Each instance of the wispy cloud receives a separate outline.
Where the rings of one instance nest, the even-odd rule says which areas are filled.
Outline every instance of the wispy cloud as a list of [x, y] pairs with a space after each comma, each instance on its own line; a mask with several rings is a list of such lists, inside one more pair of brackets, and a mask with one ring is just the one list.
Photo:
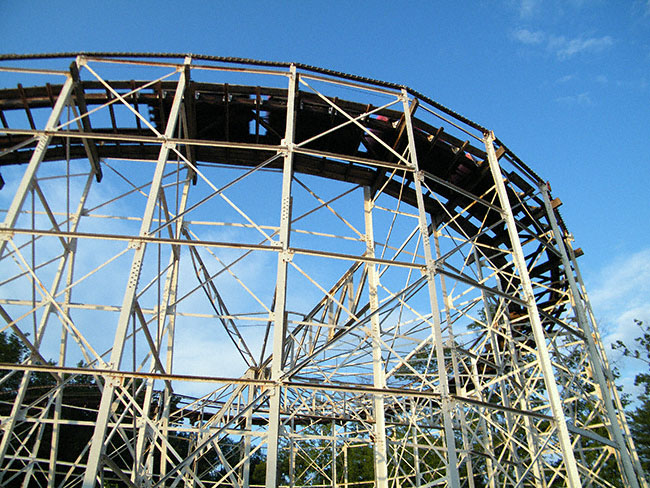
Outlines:
[[616, 258], [588, 281], [589, 295], [597, 316], [608, 331], [609, 341], [619, 339], [630, 340], [630, 334], [635, 334], [633, 319], [650, 320], [650, 247], [633, 254]]
[[634, 338], [640, 335], [640, 329], [635, 325], [634, 320], [640, 320], [650, 324], [650, 247], [632, 254], [615, 258], [587, 281], [588, 293], [603, 337], [602, 337], [608, 356], [614, 360], [621, 371], [622, 376], [620, 381], [628, 392], [638, 391], [634, 386], [634, 377], [638, 372], [637, 365], [630, 361], [623, 361], [621, 355], [612, 350], [610, 345], [619, 339], [630, 346], [634, 345]]
[[577, 77], [573, 74], [569, 74], [562, 77], [557, 80], [556, 79], [556, 83], [561, 84], [567, 83], [575, 79]]
[[640, 78], [622, 79], [610, 78], [609, 76], [600, 74], [594, 78], [595, 82], [602, 86], [607, 86], [630, 92], [638, 93], [646, 90], [650, 85], [647, 78], [644, 77]]
[[523, 44], [531, 46], [537, 45], [544, 46], [546, 50], [552, 53], [560, 60], [565, 60], [584, 53], [599, 53], [611, 47], [614, 43], [614, 39], [610, 36], [594, 37], [582, 37], [570, 38], [548, 34], [539, 30], [532, 30], [521, 28], [514, 31], [512, 37], [517, 41]]
[[614, 42], [611, 36], [567, 39], [566, 37], [562, 36], [557, 37], [551, 36], [548, 41], [548, 48], [556, 54], [561, 59], [567, 59], [577, 54], [589, 52], [601, 52], [614, 44]]
[[546, 40], [546, 35], [541, 31], [531, 31], [527, 29], [522, 28], [514, 31], [513, 34], [514, 39], [524, 44], [532, 45], [543, 44]]
[[644, 90], [648, 87], [648, 83], [647, 79], [643, 78], [642, 79], [618, 80], [615, 82], [617, 87], [622, 88], [628, 90], [633, 90], [635, 91]]
[[[581, 10], [593, 8], [596, 4], [603, 4], [605, 0], [508, 0], [509, 7], [518, 13], [521, 19], [527, 19], [545, 17], [552, 15], [562, 17], [579, 13]], [[650, 0], [635, 0], [637, 7], [650, 13]]]
[[590, 106], [594, 104], [588, 92], [584, 92], [576, 95], [570, 95], [556, 98], [555, 101], [559, 103], [574, 105]]
[[535, 14], [539, 9], [541, 5], [541, 0], [521, 0], [517, 2], [520, 18], [529, 18]]

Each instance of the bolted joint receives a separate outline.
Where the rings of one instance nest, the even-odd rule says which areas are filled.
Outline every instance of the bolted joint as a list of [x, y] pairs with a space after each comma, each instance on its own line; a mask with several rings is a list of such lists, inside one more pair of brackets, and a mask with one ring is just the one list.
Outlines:
[[27, 409], [25, 408], [20, 408], [17, 413], [15, 417], [17, 421], [22, 421], [26, 420], [27, 416]]
[[487, 143], [492, 143], [494, 142], [496, 138], [493, 131], [489, 130], [485, 130], [487, 131], [483, 132], [483, 137], [484, 143], [489, 144]]
[[165, 135], [162, 135], [163, 142], [162, 145], [165, 149], [170, 150], [172, 150], [174, 147], [175, 149], [176, 144], [172, 141]]
[[[122, 386], [124, 382], [123, 378], [119, 376], [114, 376], [112, 375], [108, 377], [107, 383], [111, 386], [116, 388]], [[119, 402], [113, 402], [113, 403], [110, 408], [117, 408], [117, 403]]]
[[281, 258], [284, 262], [288, 263], [292, 261], [294, 255], [294, 251], [288, 249], [281, 251]]
[[128, 242], [128, 248], [137, 250], [141, 248], [143, 244], [143, 241], [139, 239], [130, 239]]
[[288, 142], [284, 137], [280, 142], [278, 150], [278, 154], [282, 155], [283, 157], [287, 157], [292, 150], [294, 149], [294, 145], [290, 142]]
[[4, 224], [0, 224], [0, 242], [7, 241], [11, 240], [14, 236], [14, 232], [4, 227]]
[[454, 399], [448, 391], [440, 391], [440, 403], [441, 411], [445, 414], [451, 414], [453, 410], [454, 406]]
[[286, 156], [290, 153], [294, 151], [296, 147], [296, 144], [291, 141], [287, 141], [286, 139], [282, 139], [280, 143], [280, 148], [279, 152], [284, 156]]
[[524, 290], [522, 293], [522, 297], [524, 301], [528, 304], [535, 304], [536, 300], [533, 292], [529, 292], [528, 290]]
[[69, 252], [76, 252], [77, 247], [78, 239], [71, 239], [67, 244], [67, 246], [66, 247]]
[[428, 263], [427, 262], [426, 269], [425, 267], [427, 273], [432, 275], [436, 274], [439, 268], [439, 266], [437, 262], [433, 261]]

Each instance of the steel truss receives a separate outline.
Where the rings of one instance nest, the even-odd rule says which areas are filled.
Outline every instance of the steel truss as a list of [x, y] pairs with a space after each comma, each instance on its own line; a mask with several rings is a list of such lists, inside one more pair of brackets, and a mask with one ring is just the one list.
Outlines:
[[0, 282], [1, 331], [24, 351], [18, 364], [3, 363], [0, 385], [0, 483], [4, 486], [92, 487], [97, 486], [221, 486], [469, 487], [534, 486], [647, 487], [627, 427], [567, 231], [547, 185], [490, 132], [410, 89], [306, 66], [198, 56], [103, 55], [5, 57], [0, 66], [6, 89], [0, 90], [0, 171], [3, 177]]

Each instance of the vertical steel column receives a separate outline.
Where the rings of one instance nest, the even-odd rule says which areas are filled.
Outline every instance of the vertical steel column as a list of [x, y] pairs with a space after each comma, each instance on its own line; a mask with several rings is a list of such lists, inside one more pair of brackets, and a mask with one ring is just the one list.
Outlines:
[[458, 468], [458, 459], [455, 438], [455, 433], [452, 420], [452, 412], [455, 406], [450, 396], [446, 362], [445, 359], [440, 316], [435, 279], [436, 264], [432, 256], [426, 213], [421, 183], [424, 177], [419, 168], [415, 143], [414, 132], [408, 102], [408, 93], [403, 88], [402, 93], [402, 99], [407, 130], [409, 151], [414, 172], [413, 177], [417, 202], [419, 223], [419, 231], [422, 241], [426, 264], [426, 271], [431, 312], [432, 332], [434, 337], [441, 398], [440, 404], [443, 418], [444, 434], [447, 453], [447, 475], [451, 488], [460, 488], [460, 480]]
[[[63, 395], [63, 389], [61, 388], [56, 390], [55, 408], [52, 431], [50, 461], [48, 488], [54, 488], [57, 458], [58, 459], [60, 429], [59, 421], [61, 418]], [[72, 255], [67, 264], [66, 292], [62, 309], [65, 314], [69, 313], [69, 307], [72, 293], [71, 286], [73, 282], [74, 274], [76, 239], [68, 239], [68, 250]], [[93, 182], [93, 175], [91, 172], [88, 177], [74, 217], [66, 216], [72, 223], [68, 230], [76, 231], [81, 217], [86, 200]], [[66, 327], [62, 325], [59, 358], [59, 366], [66, 366], [67, 342], [68, 331]], [[55, 296], [54, 292], [51, 296]]]
[[[386, 388], [385, 368], [382, 356], [381, 339], [381, 331], [379, 317], [376, 312], [379, 308], [379, 304], [377, 292], [379, 281], [375, 263], [366, 263], [368, 278], [369, 300], [371, 316], [371, 331], [373, 371], [373, 387], [380, 390]], [[374, 422], [374, 451], [375, 481], [377, 488], [388, 488], [387, 450], [385, 415], [385, 401], [382, 393], [373, 393]], [[373, 208], [371, 191], [369, 187], [364, 187], [364, 216], [365, 224], [366, 256], [374, 259], [374, 235], [372, 213]]]
[[[485, 415], [481, 415], [479, 422], [478, 429], [484, 440], [487, 445], [488, 454], [485, 458], [485, 462], [488, 481], [487, 486], [490, 488], [496, 488], [495, 472], [493, 467], [492, 458], [494, 451], [494, 446], [492, 432], [487, 426]], [[479, 383], [479, 376], [476, 359], [472, 358], [471, 363], [473, 381], [474, 381], [477, 386]], [[485, 401], [482, 392], [479, 390], [477, 395], [480, 401]], [[476, 437], [479, 437], [478, 432]]]
[[[139, 235], [143, 237], [148, 236], [161, 189], [163, 175], [169, 153], [175, 144], [166, 140], [172, 137], [178, 116], [185, 89], [186, 73], [183, 69], [179, 69], [180, 75], [166, 127], [143, 217]], [[139, 242], [135, 250], [116, 330], [114, 342], [108, 367], [113, 370], [119, 370], [121, 363], [123, 350], [130, 318], [131, 318], [136, 299], [137, 286], [142, 268], [146, 247], [146, 242]], [[104, 438], [111, 412], [111, 407], [115, 390], [119, 383], [118, 379], [108, 376], [103, 391], [91, 444], [88, 460], [83, 482], [83, 488], [90, 488], [94, 486], [100, 462], [104, 449]], [[189, 64], [190, 60], [186, 57], [185, 64]]]
[[[246, 413], [244, 419], [245, 419], [244, 434], [245, 436], [244, 441], [243, 452], [244, 462], [242, 468], [242, 488], [249, 488], [250, 484], [250, 459], [251, 447], [252, 425], [252, 409], [249, 408]], [[249, 406], [255, 395], [255, 388], [252, 384], [247, 387], [247, 398], [246, 402]], [[254, 379], [253, 375], [250, 376]]]
[[287, 97], [287, 108], [285, 138], [282, 142], [284, 157], [282, 185], [281, 218], [279, 236], [279, 245], [275, 302], [273, 321], [273, 354], [271, 368], [271, 380], [277, 382], [270, 397], [269, 423], [267, 437], [266, 488], [273, 488], [277, 487], [278, 453], [278, 447], [282, 388], [280, 383], [283, 370], [283, 356], [287, 326], [285, 313], [286, 307], [287, 276], [288, 264], [291, 259], [289, 247], [290, 241], [292, 198], [293, 159], [295, 124], [295, 102], [298, 86], [298, 76], [295, 65], [291, 65], [288, 76], [289, 82]]
[[[575, 255], [571, 246], [570, 241], [566, 240], [565, 246], [574, 269], [578, 284], [582, 293], [585, 309], [591, 321], [593, 333], [596, 339], [596, 343], [602, 359], [605, 370], [605, 374], [609, 384], [615, 385], [615, 380], [609, 367], [607, 356], [603, 347], [594, 313], [592, 309]], [[648, 484], [636, 450], [634, 444], [625, 416], [623, 416], [621, 422], [625, 437], [629, 443], [633, 462], [635, 470], [639, 477], [638, 480], [643, 488], [648, 488]], [[614, 387], [609, 390], [613, 393], [616, 410], [623, 412], [624, 410], [617, 388]]]
[[[175, 334], [176, 312], [176, 293], [170, 299], [174, 311], [170, 314], [167, 329], [167, 343], [165, 369], [168, 374], [172, 374]], [[169, 420], [173, 396], [173, 392], [168, 383], [165, 383], [163, 412], [162, 421], [162, 436], [166, 439], [168, 435]], [[167, 453], [168, 447], [166, 442], [161, 447], [159, 474], [162, 479], [166, 474], [167, 466]], [[178, 247], [179, 258], [175, 261], [174, 282], [172, 285], [173, 290], [177, 290], [180, 262], [181, 247]], [[190, 186], [188, 182], [183, 188], [180, 207], [184, 210], [186, 208]], [[180, 238], [184, 230], [184, 226], [177, 222], [175, 234], [176, 238]], [[194, 170], [187, 167], [188, 179], [192, 180]]]
[[[503, 375], [505, 369], [503, 363], [502, 355], [492, 326], [494, 317], [490, 308], [490, 302], [486, 290], [481, 290], [481, 294], [484, 307], [485, 318], [492, 350], [496, 352], [495, 357], [495, 362], [498, 374]], [[503, 378], [498, 383], [502, 402], [505, 407], [510, 408], [511, 404]], [[480, 282], [483, 282], [484, 278], [482, 269], [483, 265], [475, 246], [473, 252], [478, 277]], [[508, 432], [514, 432], [512, 413], [507, 410], [504, 413], [506, 425]], [[488, 474], [491, 479], [490, 488], [494, 488], [495, 481], [493, 478], [495, 474], [491, 469], [491, 458], [488, 458]], [[515, 469], [517, 470], [518, 476], [521, 480], [522, 467], [517, 456], [515, 458]], [[489, 439], [489, 447], [491, 447], [493, 453], [493, 446], [491, 430], [485, 426], [486, 435]], [[530, 431], [527, 431], [527, 438], [531, 451], [534, 445], [531, 441]], [[513, 350], [511, 353], [511, 360], [515, 362], [515, 355]], [[476, 377], [479, 378], [478, 370], [476, 369]], [[512, 455], [518, 456], [515, 449]], [[518, 364], [514, 364], [515, 368], [518, 369]], [[525, 422], [530, 420], [525, 417]], [[483, 396], [481, 391], [479, 398]], [[486, 420], [482, 419], [484, 425]], [[528, 423], [525, 427], [529, 428]], [[475, 363], [473, 366], [477, 368]]]
[[[526, 385], [526, 380], [521, 372], [523, 364], [518, 350], [515, 346], [515, 341], [509, 340], [507, 343], [507, 347], [510, 354], [511, 366], [516, 372], [515, 377], [520, 385]], [[539, 437], [533, 426], [531, 419], [528, 415], [523, 415], [523, 422], [526, 429], [526, 439], [529, 451], [533, 456], [537, 448], [540, 446]], [[533, 473], [535, 477], [535, 487], [546, 488], [546, 482], [543, 464], [541, 460], [541, 456], [537, 456], [537, 460], [533, 463]], [[517, 451], [517, 446], [513, 443], [510, 448], [516, 464], [515, 468], [520, 479], [523, 475], [523, 467], [520, 462], [520, 457]], [[504, 381], [500, 380], [499, 385], [505, 407], [512, 407]], [[512, 324], [508, 315], [502, 312], [502, 318], [503, 322], [507, 328], [507, 336], [514, 339], [514, 332]], [[530, 403], [527, 395], [521, 395], [518, 402], [519, 408], [524, 411], [531, 411]], [[509, 431], [512, 431], [513, 419], [512, 414], [506, 412], [506, 422]], [[494, 340], [494, 334], [491, 332], [491, 340], [494, 348], [496, 348], [498, 341]], [[503, 362], [499, 359], [497, 363], [503, 372]], [[497, 282], [497, 289], [502, 292], [500, 282]], [[492, 320], [492, 315], [487, 316]]]
[[[35, 149], [7, 213], [5, 220], [0, 228], [10, 233], [11, 229], [15, 224], [26, 197], [32, 186], [39, 168], [52, 137], [48, 135], [41, 135]], [[4, 460], [19, 416], [20, 407], [25, 396], [31, 375], [30, 371], [25, 371], [9, 418], [3, 427], [3, 435], [0, 444], [0, 464], [4, 464]], [[69, 100], [74, 84], [72, 77], [68, 75], [46, 124], [45, 130], [50, 131], [56, 130], [63, 110]], [[62, 277], [66, 261], [70, 252], [68, 248], [61, 259], [53, 287], [58, 288], [58, 281]], [[11, 234], [5, 234], [0, 241], [0, 259], [5, 249]], [[46, 322], [53, 303], [48, 302], [45, 312], [42, 317], [41, 326]], [[38, 337], [34, 337], [35, 347], [38, 347]], [[5, 474], [0, 472], [0, 482]]]
[[511, 244], [514, 263], [519, 272], [522, 289], [522, 297], [525, 302], [538, 352], [540, 365], [544, 379], [563, 457], [563, 463], [566, 469], [568, 486], [575, 488], [581, 487], [580, 479], [566, 422], [561, 399], [555, 379], [552, 364], [538, 310], [530, 278], [525, 260], [513, 214], [494, 147], [495, 138], [493, 132], [484, 134], [484, 141], [491, 171], [502, 210], [502, 215], [505, 220]]
[[[158, 328], [155, 339], [156, 350], [151, 352], [150, 372], [155, 372], [162, 363], [160, 359], [161, 347], [161, 341], [166, 328], [165, 323], [169, 314], [168, 307], [173, 301], [177, 293], [178, 275], [180, 264], [180, 249], [174, 245], [171, 249], [163, 293], [163, 298], [160, 308], [157, 312], [158, 318]], [[135, 454], [136, 463], [132, 472], [131, 481], [140, 486], [151, 474], [146, 473], [146, 466], [144, 462], [145, 450], [148, 429], [147, 422], [143, 419], [138, 419], [140, 426], [138, 430]], [[174, 238], [180, 240], [185, 217], [185, 210], [192, 179], [189, 173], [183, 186], [182, 197], [176, 210], [176, 214], [181, 216], [175, 222]], [[146, 379], [146, 391], [142, 406], [143, 412], [149, 412], [153, 395], [154, 381], [150, 379]], [[171, 364], [169, 369], [165, 369], [159, 372], [171, 374]], [[169, 389], [168, 382], [165, 382], [165, 389]], [[150, 449], [150, 460], [152, 452]], [[146, 324], [142, 324], [143, 329]]]
[[408, 427], [412, 429], [413, 457], [413, 462], [415, 470], [415, 487], [420, 488], [422, 485], [422, 475], [420, 467], [419, 447], [419, 443], [417, 427], [417, 414], [415, 408], [416, 399], [412, 397], [411, 402], [411, 425]]
[[345, 488], [348, 488], [349, 480], [348, 457], [348, 442], [346, 438], [343, 449], [343, 473], [344, 471], [343, 480], [343, 484]]
[[[447, 292], [446, 283], [444, 275], [440, 275], [440, 279], [441, 291], [448, 331], [448, 337], [447, 342], [451, 357], [452, 369], [456, 382], [457, 393], [464, 397], [466, 396], [466, 390], [464, 386], [460, 381], [460, 374], [456, 349], [456, 343], [452, 326], [451, 311], [451, 307], [449, 296]], [[469, 441], [468, 430], [464, 409], [459, 409], [458, 413], [461, 429], [461, 438], [465, 454], [465, 462], [467, 469], [467, 482], [468, 488], [474, 488], [474, 475], [473, 464], [471, 454], [471, 445]], [[440, 259], [442, 255], [440, 250], [439, 239], [439, 231], [434, 228], [433, 233], [436, 255], [436, 259]]]
[[331, 423], [332, 435], [332, 442], [331, 451], [332, 461], [331, 472], [332, 476], [331, 481], [331, 488], [337, 488], [337, 476], [336, 459], [337, 449], [336, 428], [336, 424], [334, 419]]
[[294, 438], [296, 437], [295, 424], [292, 418], [290, 426], [291, 429], [289, 437], [289, 447], [290, 451], [289, 456], [289, 488], [293, 488], [295, 487], [296, 447]]
[[542, 193], [545, 207], [565, 272], [571, 292], [571, 300], [576, 316], [577, 321], [586, 338], [591, 365], [602, 395], [610, 425], [610, 433], [618, 446], [625, 474], [627, 481], [632, 488], [639, 488], [636, 474], [619, 425], [619, 420], [610, 396], [610, 391], [603, 370], [603, 365], [594, 340], [594, 334], [591, 329], [572, 269], [550, 199], [547, 185], [541, 185], [540, 189]]
[[[47, 149], [52, 139], [52, 135], [44, 134], [38, 137], [38, 141], [22, 179], [17, 189], [4, 221], [0, 229], [9, 231], [14, 225], [22, 208], [22, 206], [35, 178], [39, 167], [44, 158]], [[59, 120], [62, 112], [68, 101], [74, 87], [74, 82], [71, 75], [67, 75], [66, 81], [63, 86], [46, 124], [45, 131], [56, 131], [59, 124]], [[0, 259], [4, 252], [9, 236], [5, 234], [0, 241]]]

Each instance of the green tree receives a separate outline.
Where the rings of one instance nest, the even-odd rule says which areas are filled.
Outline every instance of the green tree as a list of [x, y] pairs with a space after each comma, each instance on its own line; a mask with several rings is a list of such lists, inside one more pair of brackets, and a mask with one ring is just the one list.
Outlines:
[[[300, 429], [302, 433], [312, 438], [296, 440], [292, 443], [287, 438], [281, 441], [278, 463], [279, 462], [282, 484], [291, 484], [290, 469], [292, 449], [294, 454], [293, 460], [294, 484], [308, 486], [326, 486], [331, 485], [333, 472], [332, 453], [332, 440], [328, 438], [332, 435], [332, 423], [324, 420]], [[370, 438], [367, 444], [359, 439], [343, 448], [340, 440], [336, 448], [335, 468], [336, 478], [336, 484], [345, 484], [347, 468], [347, 481], [351, 486], [360, 483], [363, 487], [374, 481], [374, 453]]]
[[650, 327], [639, 320], [635, 320], [635, 324], [639, 327], [641, 334], [634, 340], [635, 344], [630, 348], [620, 340], [613, 344], [611, 348], [621, 351], [625, 357], [637, 360], [644, 364], [644, 370], [635, 376], [635, 385], [642, 388], [641, 392], [638, 397], [638, 402], [636, 407], [629, 415], [631, 420], [630, 427], [639, 457], [645, 473], [650, 473]]
[[[3, 363], [17, 364], [22, 362], [27, 355], [28, 349], [15, 335], [3, 332], [0, 335], [0, 362]], [[0, 393], [15, 391], [19, 387], [21, 375], [4, 370], [0, 372]]]

